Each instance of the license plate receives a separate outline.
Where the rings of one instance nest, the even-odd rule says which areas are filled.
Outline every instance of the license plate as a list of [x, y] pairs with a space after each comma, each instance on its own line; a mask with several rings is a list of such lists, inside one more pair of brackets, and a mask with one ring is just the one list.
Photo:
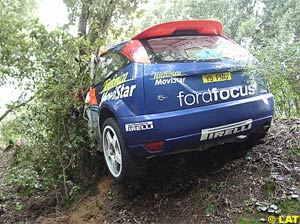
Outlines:
[[232, 79], [232, 77], [230, 72], [225, 72], [227, 73], [219, 73], [206, 75], [202, 75], [202, 79], [203, 83], [211, 83], [216, 82], [227, 81]]

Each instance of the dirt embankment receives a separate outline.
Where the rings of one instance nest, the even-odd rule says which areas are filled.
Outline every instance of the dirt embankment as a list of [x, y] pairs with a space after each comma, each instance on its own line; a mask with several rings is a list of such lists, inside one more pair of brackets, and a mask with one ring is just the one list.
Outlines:
[[266, 220], [269, 215], [300, 215], [300, 120], [294, 120], [275, 121], [270, 133], [261, 142], [251, 150], [244, 144], [233, 144], [215, 148], [202, 152], [196, 152], [154, 159], [150, 161], [148, 175], [145, 181], [123, 185], [115, 183], [109, 175], [103, 176], [98, 185], [98, 192], [93, 195], [85, 195], [70, 209], [62, 214], [50, 214], [41, 216], [33, 222], [46, 223], [125, 223], [259, 223]]

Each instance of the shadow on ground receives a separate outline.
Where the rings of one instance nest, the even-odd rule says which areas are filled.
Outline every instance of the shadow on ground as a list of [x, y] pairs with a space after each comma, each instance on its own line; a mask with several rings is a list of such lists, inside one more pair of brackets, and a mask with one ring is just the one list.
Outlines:
[[250, 149], [249, 147], [242, 144], [226, 144], [228, 145], [219, 146], [205, 151], [197, 152], [192, 152], [155, 158], [150, 160], [148, 170], [147, 177], [142, 181], [128, 184], [118, 185], [122, 190], [123, 196], [133, 200], [137, 195], [141, 195], [147, 192], [147, 194], [155, 193], [163, 195], [164, 194], [168, 194], [180, 188], [186, 187], [200, 178], [204, 178], [217, 171], [225, 165], [232, 162], [233, 160], [244, 157]]
[[[221, 185], [225, 183], [228, 176], [234, 176], [237, 170], [231, 169], [231, 165], [234, 160], [241, 158], [244, 160], [250, 148], [245, 144], [229, 144], [220, 146], [201, 152], [195, 152], [155, 158], [149, 161], [148, 173], [146, 179], [142, 181], [123, 184], [113, 183], [108, 195], [111, 201], [111, 209], [119, 214], [108, 212], [107, 217], [108, 222], [127, 223], [187, 223], [197, 221], [199, 224], [199, 219], [198, 214], [210, 215], [216, 208], [213, 201], [219, 201], [218, 194], [217, 197], [212, 193], [214, 184]], [[211, 208], [206, 207], [211, 202]], [[242, 169], [242, 162], [238, 169]], [[227, 164], [225, 172], [223, 169]]]

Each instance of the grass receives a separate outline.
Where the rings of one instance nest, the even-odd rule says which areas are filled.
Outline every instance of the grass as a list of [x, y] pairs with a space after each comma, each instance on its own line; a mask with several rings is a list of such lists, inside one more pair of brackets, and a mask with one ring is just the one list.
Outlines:
[[276, 188], [274, 184], [275, 183], [270, 183], [271, 182], [267, 183], [266, 182], [263, 186], [262, 184], [262, 190], [267, 194], [269, 199], [270, 199], [274, 198], [276, 190]]
[[279, 205], [281, 209], [283, 214], [290, 215], [299, 215], [300, 213], [300, 201], [298, 200], [284, 200], [279, 203]]
[[214, 204], [208, 204], [204, 212], [205, 212], [206, 215], [211, 215], [215, 213], [217, 208], [216, 207]]
[[292, 158], [296, 158], [300, 157], [300, 148], [298, 147], [294, 147], [289, 149], [289, 154], [291, 157]]
[[237, 223], [240, 224], [261, 224], [261, 221], [259, 219], [255, 218], [245, 217], [241, 217], [238, 221]]

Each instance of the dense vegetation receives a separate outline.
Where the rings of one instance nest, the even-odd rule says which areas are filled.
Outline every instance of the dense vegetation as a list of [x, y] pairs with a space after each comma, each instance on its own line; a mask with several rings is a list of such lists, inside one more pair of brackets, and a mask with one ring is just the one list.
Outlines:
[[[7, 180], [11, 184], [19, 185], [28, 197], [35, 191], [53, 188], [60, 192], [58, 199], [62, 201], [73, 197], [83, 184], [90, 184], [93, 174], [99, 169], [94, 162], [96, 146], [88, 139], [86, 123], [82, 118], [82, 104], [77, 101], [78, 92], [87, 92], [90, 83], [88, 66], [91, 53], [96, 51], [101, 44], [111, 44], [114, 40], [119, 41], [129, 38], [133, 33], [151, 25], [166, 21], [182, 19], [217, 19], [223, 22], [225, 34], [248, 48], [260, 61], [259, 71], [268, 79], [271, 90], [275, 95], [276, 105], [276, 116], [282, 117], [300, 116], [300, 45], [300, 2], [296, 0], [236, 0], [232, 1], [226, 0], [215, 1], [201, 0], [158, 0], [153, 3], [151, 0], [146, 4], [144, 0], [124, 1], [98, 0], [64, 1], [70, 13], [70, 25], [78, 24], [78, 36], [74, 37], [67, 32], [68, 25], [50, 32], [35, 18], [36, 2], [32, 0], [20, 1], [16, 0], [0, 1], [0, 87], [9, 82], [22, 89], [23, 93], [17, 101], [7, 106], [8, 112], [0, 115], [1, 129], [1, 140], [6, 146], [10, 144], [18, 146], [14, 165]], [[147, 8], [147, 12], [140, 9]]]

